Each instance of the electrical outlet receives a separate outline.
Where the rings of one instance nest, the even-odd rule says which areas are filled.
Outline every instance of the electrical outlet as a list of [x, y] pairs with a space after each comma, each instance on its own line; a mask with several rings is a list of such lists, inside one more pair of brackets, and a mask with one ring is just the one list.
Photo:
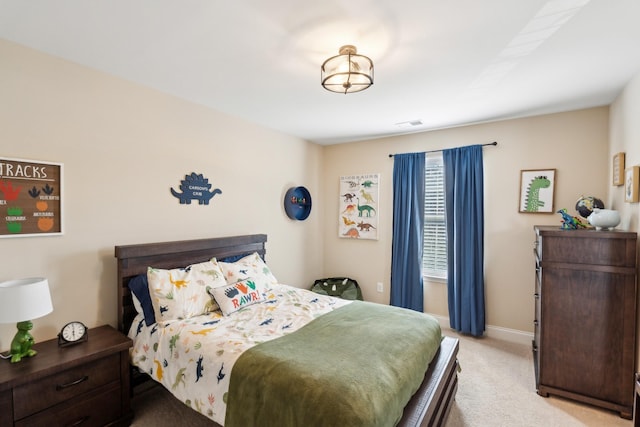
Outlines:
[[381, 282], [377, 282], [377, 292], [383, 293], [382, 292], [384, 291], [383, 283]]

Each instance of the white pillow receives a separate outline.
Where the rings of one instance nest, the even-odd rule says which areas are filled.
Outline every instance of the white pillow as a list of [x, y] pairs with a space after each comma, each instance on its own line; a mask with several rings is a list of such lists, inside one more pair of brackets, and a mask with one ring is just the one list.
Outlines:
[[177, 319], [185, 319], [213, 311], [219, 308], [207, 290], [226, 285], [222, 271], [214, 258], [213, 260], [181, 268], [166, 270], [149, 267], [147, 273], [150, 294], [156, 321], [159, 322]]
[[248, 279], [241, 281], [222, 287], [211, 288], [210, 291], [220, 308], [223, 314], [227, 316], [243, 308], [256, 303], [265, 301], [267, 299], [264, 294], [265, 290], [263, 286], [249, 277]]
[[269, 268], [256, 251], [252, 254], [248, 255], [233, 263], [222, 262], [218, 262], [224, 274], [225, 279], [228, 284], [233, 284], [240, 281], [251, 278], [258, 284], [262, 286], [266, 289], [270, 289], [271, 285], [278, 284], [277, 280]]

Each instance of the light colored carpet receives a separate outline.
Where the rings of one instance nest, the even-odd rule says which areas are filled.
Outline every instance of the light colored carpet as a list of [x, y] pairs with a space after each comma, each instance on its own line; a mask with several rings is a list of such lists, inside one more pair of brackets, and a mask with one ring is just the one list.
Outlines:
[[[462, 370], [459, 374], [459, 385], [456, 399], [445, 427], [631, 427], [633, 422], [620, 418], [616, 413], [556, 397], [545, 398], [536, 394], [531, 350], [530, 346], [511, 343], [490, 338], [479, 339], [455, 334], [448, 331], [444, 333], [460, 338], [460, 348], [458, 357]], [[211, 427], [214, 423], [187, 407], [160, 387], [152, 387], [135, 394], [132, 403], [135, 415], [132, 427], [161, 427], [166, 426]]]
[[183, 403], [174, 397], [166, 390], [162, 386], [156, 385], [150, 381], [140, 386], [141, 390], [136, 390], [132, 402], [132, 406], [134, 413], [134, 417], [131, 427], [207, 427], [218, 426], [213, 421], [188, 407]]
[[449, 331], [447, 333], [460, 339], [459, 361], [462, 369], [459, 375], [459, 385], [455, 403], [452, 408], [446, 427], [511, 427], [515, 426], [522, 427], [632, 427], [632, 421], [620, 418], [617, 413], [553, 396], [546, 398], [540, 396], [536, 393], [531, 345], [516, 344], [491, 338], [475, 338], [458, 335]]

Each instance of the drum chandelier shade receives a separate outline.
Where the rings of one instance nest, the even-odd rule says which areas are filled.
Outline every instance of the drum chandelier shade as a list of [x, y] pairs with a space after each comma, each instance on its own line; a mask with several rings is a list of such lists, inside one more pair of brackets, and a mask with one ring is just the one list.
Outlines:
[[356, 47], [352, 45], [344, 45], [339, 50], [339, 55], [329, 58], [322, 64], [321, 71], [321, 83], [324, 88], [330, 91], [343, 94], [358, 92], [366, 89], [373, 84], [373, 62], [367, 57], [362, 55], [358, 55]]

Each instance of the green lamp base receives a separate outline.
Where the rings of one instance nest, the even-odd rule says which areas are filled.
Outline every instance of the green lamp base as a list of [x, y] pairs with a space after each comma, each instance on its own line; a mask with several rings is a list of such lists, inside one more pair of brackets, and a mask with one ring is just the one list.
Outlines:
[[11, 354], [11, 363], [16, 363], [21, 361], [25, 357], [31, 357], [36, 355], [38, 352], [32, 349], [34, 342], [33, 338], [29, 331], [32, 329], [33, 325], [31, 321], [23, 321], [17, 323], [17, 332], [11, 343], [10, 356]]

